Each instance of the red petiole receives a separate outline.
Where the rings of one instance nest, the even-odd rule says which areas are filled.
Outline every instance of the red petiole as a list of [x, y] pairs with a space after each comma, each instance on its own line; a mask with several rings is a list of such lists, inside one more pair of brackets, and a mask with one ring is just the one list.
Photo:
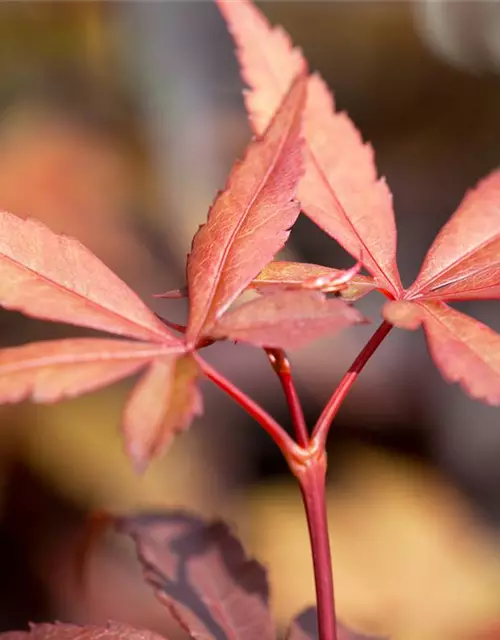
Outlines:
[[390, 331], [393, 325], [384, 321], [370, 338], [345, 375], [327, 403], [316, 424], [311, 438], [309, 438], [302, 407], [293, 380], [289, 360], [281, 349], [265, 349], [268, 359], [279, 377], [286, 397], [295, 430], [297, 442], [292, 439], [281, 426], [265, 410], [197, 355], [198, 362], [204, 374], [231, 397], [266, 430], [281, 450], [299, 483], [307, 518], [313, 561], [317, 602], [319, 640], [337, 640], [334, 592], [326, 504], [326, 472], [327, 468], [326, 443], [330, 427], [341, 405], [363, 368]]
[[318, 448], [325, 449], [327, 438], [331, 424], [347, 394], [362, 370], [381, 343], [392, 329], [392, 325], [385, 321], [383, 321], [354, 361], [334, 392], [320, 416], [313, 431], [312, 440]]
[[290, 361], [283, 350], [279, 349], [271, 349], [269, 348], [265, 350], [271, 365], [279, 378], [287, 401], [296, 436], [297, 442], [302, 448], [307, 448], [309, 443], [309, 436], [305, 420], [302, 406], [292, 377]]

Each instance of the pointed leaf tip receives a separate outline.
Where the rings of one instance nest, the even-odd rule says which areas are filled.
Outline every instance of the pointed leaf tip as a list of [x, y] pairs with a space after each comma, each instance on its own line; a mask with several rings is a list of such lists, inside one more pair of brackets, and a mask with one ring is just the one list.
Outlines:
[[443, 227], [426, 255], [418, 277], [408, 291], [405, 297], [409, 299], [428, 300], [454, 300], [500, 298], [500, 169], [480, 181], [476, 188], [468, 192], [452, 217]]
[[206, 334], [214, 323], [251, 281], [284, 245], [299, 213], [299, 205], [294, 199], [296, 188], [303, 171], [300, 135], [302, 115], [305, 102], [305, 78], [300, 74], [290, 88], [263, 137], [251, 143], [242, 162], [236, 164], [231, 173], [225, 189], [216, 199], [209, 213], [207, 223], [196, 232], [187, 265], [190, 311], [186, 339], [193, 346]]
[[159, 358], [152, 363], [132, 392], [124, 410], [123, 419], [123, 429], [127, 451], [134, 463], [135, 469], [140, 473], [144, 472], [152, 459], [162, 455], [176, 434], [187, 429], [194, 418], [200, 416], [203, 410], [202, 397], [197, 385], [199, 373], [198, 365], [191, 355], [179, 356], [178, 354]]
[[181, 344], [168, 331], [133, 291], [76, 239], [56, 234], [40, 222], [33, 220], [23, 220], [7, 212], [0, 211], [0, 305], [40, 319], [68, 323], [139, 339], [174, 344]]
[[[298, 196], [304, 212], [327, 233], [333, 237], [357, 259], [361, 259], [380, 287], [398, 299], [403, 292], [396, 263], [396, 232], [391, 194], [384, 180], [378, 180], [371, 146], [364, 144], [358, 131], [346, 114], [335, 112], [334, 101], [325, 84], [317, 73], [309, 77], [307, 102], [304, 119], [305, 153], [305, 174], [299, 185]], [[243, 79], [250, 88], [245, 93], [245, 100], [250, 119], [257, 134], [265, 129], [290, 82], [304, 63], [301, 52], [293, 47], [287, 34], [280, 28], [273, 29], [258, 9], [248, 0], [218, 0], [218, 5], [237, 46], [237, 53]]]
[[413, 329], [423, 325], [432, 358], [447, 381], [459, 383], [466, 392], [473, 397], [494, 405], [500, 404], [500, 355], [500, 336], [482, 323], [448, 306], [444, 301], [492, 298], [500, 298], [500, 261], [498, 257], [500, 250], [500, 171], [495, 171], [480, 182], [476, 188], [468, 192], [454, 214], [438, 235], [428, 252], [416, 280], [405, 294], [404, 300], [386, 304], [383, 311], [385, 319], [400, 328]]

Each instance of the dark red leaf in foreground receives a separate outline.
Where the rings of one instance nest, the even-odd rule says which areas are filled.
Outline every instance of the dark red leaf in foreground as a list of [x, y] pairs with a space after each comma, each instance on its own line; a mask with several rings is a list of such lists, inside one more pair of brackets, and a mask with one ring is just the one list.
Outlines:
[[478, 321], [456, 310], [441, 302], [414, 302], [399, 301], [387, 303], [384, 308], [384, 317], [395, 326], [407, 329], [414, 329], [423, 324], [430, 352], [433, 359], [443, 375], [449, 382], [458, 382], [471, 396], [496, 405], [500, 404], [500, 335]]
[[17, 631], [1, 633], [0, 640], [166, 640], [162, 635], [146, 630], [138, 630], [125, 624], [110, 622], [105, 626], [96, 626], [92, 625], [80, 626], [69, 624], [58, 623], [52, 624], [41, 624], [31, 625], [30, 631]]
[[166, 355], [155, 360], [134, 389], [127, 403], [124, 413], [123, 426], [127, 449], [137, 468], [142, 469], [150, 459], [162, 454], [174, 436], [188, 427], [194, 417], [201, 415], [203, 408], [202, 398], [196, 383], [199, 374], [198, 367], [192, 356], [188, 355], [180, 357]]
[[[306, 140], [305, 160], [306, 173], [299, 186], [298, 197], [306, 214], [357, 259], [361, 259], [382, 289], [386, 289], [394, 298], [399, 298], [402, 290], [396, 263], [396, 233], [391, 194], [384, 180], [378, 180], [371, 147], [363, 143], [361, 136], [345, 113], [335, 113], [333, 99], [322, 79], [317, 74], [309, 77], [307, 106], [305, 112], [304, 133]], [[289, 36], [281, 29], [272, 29], [262, 14], [247, 0], [218, 0], [219, 7], [237, 44], [237, 53], [243, 77], [250, 89], [245, 95], [247, 108], [255, 131], [260, 134], [264, 131], [291, 81], [304, 64], [300, 51], [292, 48]]]
[[224, 191], [218, 196], [209, 213], [207, 223], [201, 227], [195, 236], [187, 265], [187, 274], [190, 302], [190, 312], [186, 334], [187, 343], [195, 344], [211, 327], [216, 320], [283, 246], [289, 235], [289, 230], [299, 214], [299, 205], [293, 199], [298, 181], [303, 172], [299, 135], [305, 98], [305, 76], [299, 75], [262, 138], [251, 143], [242, 162], [235, 164]]
[[372, 278], [356, 274], [347, 281], [343, 280], [347, 272], [343, 270], [334, 269], [314, 264], [297, 262], [273, 261], [267, 265], [251, 283], [249, 287], [255, 289], [262, 293], [273, 292], [281, 290], [288, 290], [307, 289], [320, 291], [325, 293], [336, 291], [344, 300], [355, 301], [377, 288]]
[[42, 319], [73, 324], [136, 338], [173, 344], [178, 342], [130, 288], [113, 273], [95, 256], [75, 239], [56, 234], [39, 222], [32, 220], [22, 220], [6, 212], [0, 212], [0, 305]]
[[[317, 616], [315, 607], [310, 607], [300, 614], [292, 623], [286, 640], [318, 640]], [[349, 629], [338, 622], [337, 625], [337, 636], [338, 640], [378, 640], [373, 636], [362, 635]]]
[[451, 300], [483, 298], [500, 298], [500, 171], [496, 171], [480, 182], [476, 188], [468, 193], [453, 216], [440, 232], [429, 250], [416, 280], [405, 295], [405, 299], [424, 299]]
[[140, 560], [145, 569], [146, 579], [152, 584], [159, 599], [164, 602], [178, 622], [194, 637], [218, 640], [275, 640], [275, 631], [268, 607], [268, 587], [264, 569], [255, 561], [247, 558], [241, 545], [222, 522], [207, 523], [193, 516], [180, 512], [167, 512], [154, 515], [145, 515], [122, 519], [119, 524], [120, 529], [133, 537], [136, 543]]
[[281, 291], [272, 295], [256, 299], [242, 305], [224, 315], [213, 328], [211, 335], [216, 338], [228, 338], [233, 340], [247, 342], [256, 346], [290, 349], [301, 347], [323, 336], [335, 333], [346, 327], [364, 322], [364, 318], [360, 312], [339, 299], [328, 299], [321, 293], [313, 291]]

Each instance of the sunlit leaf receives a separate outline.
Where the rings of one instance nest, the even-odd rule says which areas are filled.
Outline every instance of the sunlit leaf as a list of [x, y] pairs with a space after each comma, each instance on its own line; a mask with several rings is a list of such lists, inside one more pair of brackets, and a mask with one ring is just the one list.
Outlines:
[[0, 305], [41, 319], [68, 323], [141, 339], [171, 343], [178, 342], [130, 288], [111, 271], [96, 257], [75, 239], [56, 234], [39, 222], [32, 220], [22, 220], [6, 212], [0, 212]]
[[442, 300], [488, 298], [500, 298], [500, 171], [496, 171], [480, 182], [476, 188], [468, 193], [453, 216], [441, 230], [428, 252], [418, 276], [405, 297], [409, 299], [437, 299]]
[[36, 402], [52, 402], [86, 393], [133, 374], [159, 356], [164, 356], [175, 351], [170, 347], [122, 340], [82, 338], [52, 341], [35, 342], [27, 345], [0, 350], [0, 402], [16, 402], [29, 398]]
[[[396, 298], [400, 297], [402, 290], [396, 263], [396, 233], [391, 194], [384, 180], [378, 180], [371, 147], [363, 143], [359, 133], [345, 113], [336, 113], [333, 99], [322, 79], [316, 74], [309, 77], [307, 106], [305, 112], [304, 134], [306, 139], [305, 159], [306, 173], [299, 186], [298, 197], [306, 214], [356, 258], [360, 259], [376, 280], [378, 286]], [[243, 78], [250, 88], [245, 94], [247, 109], [255, 131], [260, 134], [266, 127], [292, 79], [304, 63], [300, 50], [293, 49], [288, 35], [280, 28], [272, 29], [262, 14], [247, 0], [217, 0], [220, 9], [236, 42], [237, 52]]]
[[195, 344], [259, 272], [283, 246], [289, 235], [289, 230], [298, 216], [300, 206], [293, 199], [298, 181], [303, 172], [299, 134], [305, 98], [305, 77], [299, 74], [262, 138], [251, 143], [243, 160], [233, 168], [225, 189], [217, 198], [210, 210], [207, 223], [200, 228], [194, 238], [191, 252], [188, 258], [187, 273], [190, 303], [190, 311], [186, 336], [188, 343]]

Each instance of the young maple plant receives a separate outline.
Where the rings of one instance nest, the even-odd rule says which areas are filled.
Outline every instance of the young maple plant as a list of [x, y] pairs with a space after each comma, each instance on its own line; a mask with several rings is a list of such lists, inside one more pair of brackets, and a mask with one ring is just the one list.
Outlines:
[[[206, 223], [196, 232], [187, 262], [187, 293], [168, 292], [165, 297], [189, 297], [189, 316], [185, 327], [158, 318], [127, 286], [76, 240], [56, 235], [40, 223], [0, 212], [0, 304], [34, 317], [86, 327], [119, 336], [43, 341], [0, 351], [0, 401], [15, 402], [25, 399], [48, 403], [85, 393], [141, 371], [142, 375], [126, 403], [122, 423], [125, 446], [136, 468], [143, 471], [152, 458], [163, 453], [175, 434], [185, 429], [203, 411], [198, 379], [205, 376], [226, 392], [268, 432], [283, 454], [300, 487], [309, 529], [317, 595], [316, 609], [304, 613], [291, 625], [288, 640], [353, 640], [359, 637], [336, 620], [325, 498], [326, 444], [329, 428], [354, 381], [394, 325], [407, 330], [423, 326], [433, 360], [447, 380], [460, 383], [471, 396], [492, 404], [500, 404], [500, 336], [484, 325], [447, 305], [452, 300], [500, 298], [500, 172], [494, 172], [467, 195], [431, 246], [416, 281], [406, 290], [401, 284], [396, 261], [396, 232], [391, 195], [385, 181], [377, 178], [371, 146], [366, 145], [345, 113], [336, 113], [331, 95], [319, 75], [308, 75], [306, 62], [282, 29], [273, 29], [249, 0], [217, 0], [235, 42], [243, 77], [247, 85], [246, 105], [255, 136], [211, 208]], [[268, 589], [264, 570], [257, 562], [247, 559], [240, 545], [222, 522], [206, 523], [186, 513], [168, 512], [116, 518], [117, 527], [135, 540], [146, 578], [180, 626], [194, 638], [272, 640], [277, 636], [268, 609]], [[367, 320], [351, 304], [376, 289], [384, 295], [383, 320], [338, 385], [311, 430], [306, 424], [286, 351]], [[260, 406], [204, 360], [202, 350], [220, 340], [243, 342], [263, 349], [283, 387], [294, 428], [293, 437]], [[312, 264], [273, 261], [286, 242], [300, 210], [349, 252], [357, 264], [346, 272]], [[36, 640], [86, 638], [161, 640], [156, 634], [112, 623], [105, 628], [39, 624], [27, 632], [7, 633], [5, 640], [20, 640], [22, 633], [30, 633]], [[255, 293], [251, 300], [239, 304], [239, 296], [250, 289]]]

